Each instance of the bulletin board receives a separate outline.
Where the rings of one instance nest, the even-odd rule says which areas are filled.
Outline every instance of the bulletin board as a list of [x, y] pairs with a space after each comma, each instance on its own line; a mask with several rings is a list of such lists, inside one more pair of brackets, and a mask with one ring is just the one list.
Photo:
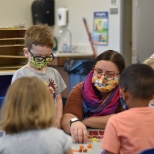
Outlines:
[[108, 12], [94, 12], [93, 26], [92, 41], [94, 45], [107, 45], [108, 43]]

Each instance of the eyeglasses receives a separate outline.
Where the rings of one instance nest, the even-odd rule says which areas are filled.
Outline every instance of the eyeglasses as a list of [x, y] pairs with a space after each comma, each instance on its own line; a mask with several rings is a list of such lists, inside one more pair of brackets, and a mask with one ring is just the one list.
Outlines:
[[34, 56], [32, 52], [28, 49], [29, 52], [34, 59], [35, 60], [39, 62], [43, 61], [44, 59], [46, 62], [50, 62], [55, 58], [53, 54], [51, 52], [51, 55], [45, 57], [35, 56]]
[[115, 76], [120, 74], [121, 73], [116, 74], [115, 72], [111, 71], [107, 71], [104, 73], [102, 72], [104, 71], [98, 68], [93, 68], [93, 70], [95, 70], [97, 76], [100, 76], [98, 77], [102, 76], [102, 74], [107, 78], [114, 78]]

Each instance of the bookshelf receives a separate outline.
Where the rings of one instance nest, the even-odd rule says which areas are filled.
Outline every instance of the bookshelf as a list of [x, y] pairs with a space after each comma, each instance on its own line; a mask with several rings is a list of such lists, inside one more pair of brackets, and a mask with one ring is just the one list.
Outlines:
[[24, 56], [23, 50], [24, 44], [24, 36], [26, 29], [27, 28], [0, 28], [0, 71], [10, 71], [19, 69], [21, 67], [26, 64], [27, 60]]

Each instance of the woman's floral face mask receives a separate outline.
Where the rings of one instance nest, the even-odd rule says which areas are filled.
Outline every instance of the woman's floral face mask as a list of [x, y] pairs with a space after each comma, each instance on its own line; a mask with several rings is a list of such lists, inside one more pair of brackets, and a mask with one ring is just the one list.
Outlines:
[[95, 86], [100, 92], [108, 92], [112, 90], [116, 87], [117, 84], [118, 86], [118, 77], [117, 76], [109, 77], [105, 76], [107, 75], [102, 75], [100, 76], [93, 74], [92, 80], [92, 84], [93, 82]]

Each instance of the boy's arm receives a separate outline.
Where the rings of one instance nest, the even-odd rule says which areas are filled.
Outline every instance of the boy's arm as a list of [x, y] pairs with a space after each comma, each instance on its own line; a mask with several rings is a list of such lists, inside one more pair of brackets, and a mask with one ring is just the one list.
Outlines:
[[57, 114], [56, 119], [56, 127], [61, 128], [61, 120], [63, 112], [63, 105], [62, 98], [61, 94], [57, 94], [59, 95], [56, 95], [56, 113], [57, 111], [56, 116]]

